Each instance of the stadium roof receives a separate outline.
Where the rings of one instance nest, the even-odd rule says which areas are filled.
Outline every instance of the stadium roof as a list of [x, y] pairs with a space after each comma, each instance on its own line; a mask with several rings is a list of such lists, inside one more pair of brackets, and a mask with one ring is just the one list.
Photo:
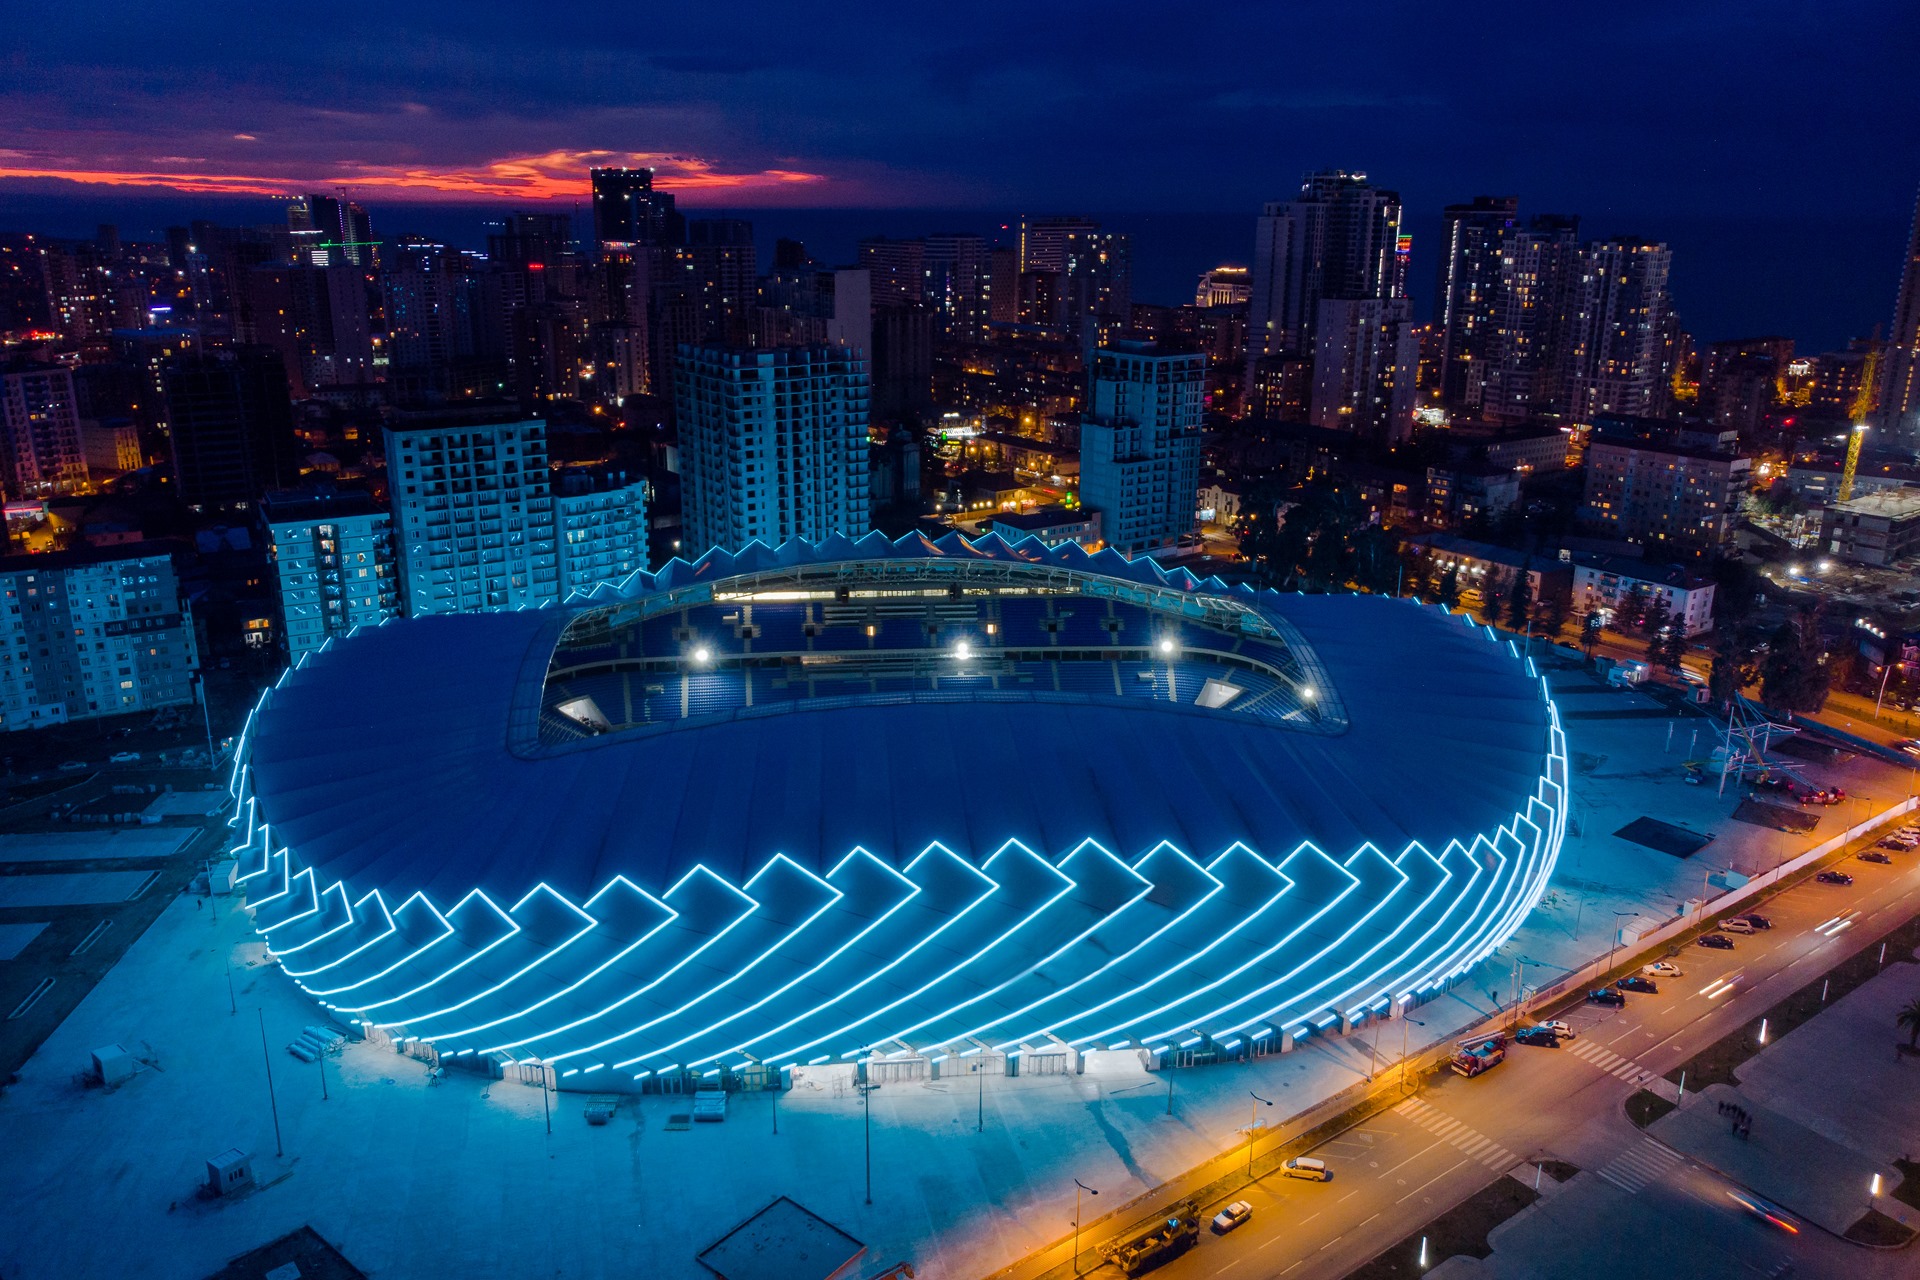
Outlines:
[[[988, 902], [1026, 897], [1010, 929], [1076, 907], [1090, 923], [1151, 909], [1214, 881], [1241, 902], [1238, 930], [1280, 898], [1326, 893], [1309, 933], [1371, 896], [1357, 922], [1321, 938], [1322, 950], [1346, 944], [1392, 899], [1430, 947], [1375, 984], [1391, 994], [1470, 963], [1513, 928], [1544, 887], [1564, 818], [1564, 746], [1542, 684], [1508, 642], [1441, 610], [1378, 597], [1262, 594], [1076, 546], [876, 536], [681, 561], [560, 609], [437, 617], [384, 624], [315, 656], [272, 691], [249, 725], [237, 790], [249, 900], [277, 952], [307, 951], [286, 969], [339, 1010], [388, 1009], [368, 1022], [417, 1028], [428, 1009], [383, 977], [336, 982], [410, 938], [407, 960], [446, 937], [480, 957], [497, 946], [565, 948], [619, 914], [636, 930], [643, 921], [767, 941], [769, 955], [868, 893], [867, 929], [896, 884], [984, 929]], [[809, 697], [690, 713], [682, 682], [678, 715], [553, 745], [534, 726], [558, 696], [548, 675], [569, 628], [621, 626], [634, 663], [687, 667], [685, 626], [662, 642], [645, 628], [718, 616], [693, 612], [780, 580], [859, 582], [892, 566], [929, 582], [979, 583], [997, 565], [1016, 604], [1030, 592], [1033, 574], [1069, 573], [1055, 600], [1098, 599], [1113, 617], [1109, 652], [1043, 651], [1061, 638], [1035, 631], [1026, 652], [1012, 622], [975, 640], [987, 656], [1005, 651], [1004, 679], [931, 677], [896, 695]], [[1035, 656], [1113, 669], [1108, 696], [1008, 687]], [[763, 688], [753, 622], [733, 622], [747, 639], [721, 657], [739, 687]], [[1268, 681], [1272, 691], [1214, 708], [1190, 693], [1207, 683]], [[1178, 641], [1177, 658], [1127, 648], [1146, 626]], [[935, 664], [946, 651], [925, 640], [877, 657]], [[672, 703], [675, 685], [640, 675], [647, 698]], [[479, 1035], [462, 1043], [482, 1051], [525, 1042]], [[541, 1052], [597, 1054], [561, 1038]]]

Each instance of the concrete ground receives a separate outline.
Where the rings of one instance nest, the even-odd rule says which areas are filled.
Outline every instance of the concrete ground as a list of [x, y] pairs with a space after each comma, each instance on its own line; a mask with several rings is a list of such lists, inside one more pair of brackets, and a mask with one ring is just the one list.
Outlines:
[[[49, 1038], [0, 1101], [15, 1189], [8, 1231], [0, 1232], [0, 1274], [14, 1278], [114, 1273], [202, 1277], [231, 1257], [308, 1222], [369, 1274], [697, 1275], [696, 1252], [775, 1195], [786, 1193], [869, 1245], [874, 1268], [910, 1259], [923, 1277], [981, 1276], [1070, 1232], [1075, 1177], [1103, 1193], [1085, 1221], [1241, 1143], [1252, 1089], [1276, 1101], [1272, 1119], [1290, 1116], [1399, 1059], [1399, 1028], [1384, 1027], [1376, 1056], [1368, 1033], [1249, 1063], [1175, 1072], [1173, 1116], [1167, 1116], [1167, 1076], [1139, 1073], [989, 1080], [983, 1098], [963, 1080], [886, 1086], [872, 1095], [872, 1205], [866, 1203], [865, 1134], [858, 1098], [798, 1092], [781, 1095], [776, 1138], [771, 1095], [735, 1095], [727, 1123], [668, 1130], [684, 1099], [628, 1099], [610, 1126], [587, 1127], [580, 1094], [551, 1096], [553, 1135], [547, 1136], [540, 1090], [453, 1074], [431, 1086], [420, 1062], [358, 1044], [320, 1068], [290, 1058], [283, 1045], [319, 1014], [279, 973], [263, 967], [244, 920], [222, 904], [218, 920], [180, 898]], [[1510, 943], [1445, 997], [1421, 1007], [1409, 1047], [1439, 1042], [1511, 1000], [1515, 957], [1534, 986], [1607, 950], [1618, 911], [1664, 920], [1699, 892], [1708, 872], [1732, 864], [1764, 870], [1859, 816], [1828, 809], [1816, 831], [1796, 837], [1730, 820], [1738, 797], [1680, 781], [1696, 719], [1673, 719], [1635, 704], [1624, 717], [1568, 717], [1577, 819], [1549, 898]], [[263, 1191], [211, 1208], [192, 1198], [207, 1157], [235, 1145], [255, 1152]], [[95, 1047], [149, 1045], [157, 1065], [110, 1093], [73, 1085]], [[1677, 859], [1611, 835], [1641, 815], [1712, 833], [1714, 841], [1691, 859]], [[1905, 772], [1857, 760], [1832, 773], [1874, 809], [1906, 796]], [[264, 1074], [272, 1064], [284, 1156], [277, 1156]], [[1570, 694], [1561, 705], [1605, 703], [1609, 694]], [[1572, 689], [1590, 676], [1555, 670], [1551, 680]]]
[[[1880, 1174], [1888, 1187], [1900, 1180], [1895, 1169], [1820, 1135], [1783, 1111], [1771, 1109], [1724, 1085], [1715, 1084], [1703, 1092], [1690, 1094], [1680, 1107], [1651, 1126], [1649, 1132], [1662, 1143], [1744, 1187], [1754, 1190], [1800, 1217], [1836, 1235], [1841, 1235], [1868, 1210], [1873, 1174]], [[1734, 1135], [1734, 1121], [1720, 1114], [1719, 1105], [1740, 1106], [1751, 1118], [1744, 1137]]]
[[[1907, 1040], [1906, 1034], [1896, 1029], [1895, 1016], [1906, 1003], [1920, 998], [1920, 966], [1895, 963], [1900, 957], [1888, 956], [1886, 971], [1834, 1003], [1816, 1018], [1777, 1040], [1736, 1069], [1742, 1096], [1783, 1112], [1829, 1139], [1882, 1164], [1920, 1152], [1920, 1058], [1896, 1058], [1892, 1047]], [[1836, 1063], [1835, 1045], [1845, 1046], [1844, 1063]]]

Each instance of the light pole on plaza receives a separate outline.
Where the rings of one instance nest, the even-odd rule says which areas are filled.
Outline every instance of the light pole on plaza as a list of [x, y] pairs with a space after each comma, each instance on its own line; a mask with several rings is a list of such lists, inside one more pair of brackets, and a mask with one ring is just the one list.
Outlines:
[[1258, 1112], [1257, 1107], [1261, 1104], [1271, 1107], [1273, 1103], [1250, 1090], [1250, 1118], [1248, 1130], [1248, 1172], [1250, 1179], [1253, 1172], [1254, 1146]]
[[1075, 1178], [1076, 1198], [1074, 1217], [1073, 1258], [1073, 1270], [1076, 1277], [1081, 1274], [1079, 1261], [1080, 1257], [1080, 1234], [1082, 1193], [1095, 1196], [1101, 1193], [1096, 1189], [1090, 1187]]

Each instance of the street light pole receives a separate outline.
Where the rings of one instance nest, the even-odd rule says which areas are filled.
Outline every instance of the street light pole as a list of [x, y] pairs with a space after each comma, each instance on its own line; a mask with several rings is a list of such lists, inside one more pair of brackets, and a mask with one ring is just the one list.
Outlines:
[[976, 1132], [984, 1132], [984, 1095], [985, 1063], [977, 1060], [973, 1068], [977, 1078], [977, 1119]]
[[1086, 1185], [1075, 1178], [1076, 1197], [1074, 1220], [1073, 1267], [1075, 1276], [1080, 1276], [1080, 1243], [1081, 1201], [1082, 1193], [1097, 1196], [1099, 1191]]
[[1606, 972], [1611, 973], [1615, 954], [1619, 941], [1619, 919], [1627, 917], [1637, 917], [1640, 913], [1636, 911], [1630, 912], [1614, 912], [1613, 929]]
[[1251, 1179], [1253, 1171], [1253, 1165], [1255, 1134], [1255, 1122], [1257, 1118], [1257, 1104], [1263, 1104], [1271, 1108], [1272, 1102], [1249, 1090], [1249, 1094], [1253, 1101], [1250, 1105], [1250, 1118], [1248, 1130], [1248, 1174]]
[[1407, 1024], [1419, 1025], [1424, 1028], [1426, 1023], [1408, 1018], [1403, 1011], [1401, 1018], [1403, 1026], [1403, 1040], [1401, 1064], [1401, 1088], [1404, 1093], [1407, 1079], [1409, 1055]]
[[[870, 1081], [860, 1081], [859, 1085], [863, 1108], [863, 1123], [865, 1150], [865, 1168], [866, 1188], [865, 1203], [870, 1206], [873, 1202], [872, 1197], [871, 1140], [871, 1092], [873, 1087]], [[867, 1060], [871, 1055], [871, 1046], [861, 1048], [860, 1069], [864, 1074], [867, 1069]]]
[[271, 1060], [264, 1028], [264, 1009], [257, 1009], [259, 1024], [270, 1104], [276, 1136], [276, 1156], [284, 1156], [284, 1150], [277, 1110], [277, 1101], [275, 1097], [271, 1072]]

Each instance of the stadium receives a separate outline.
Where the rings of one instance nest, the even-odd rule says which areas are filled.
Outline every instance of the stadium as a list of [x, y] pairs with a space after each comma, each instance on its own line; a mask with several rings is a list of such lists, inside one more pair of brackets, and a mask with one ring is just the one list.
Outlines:
[[594, 1092], [756, 1082], [858, 1060], [894, 1079], [959, 1070], [1058, 1072], [1089, 1051], [1136, 1051], [1150, 1066], [1278, 1051], [1398, 1012], [1442, 990], [1512, 934], [1546, 888], [1565, 826], [1566, 747], [1545, 683], [1512, 644], [1444, 609], [1376, 596], [1278, 595], [1071, 545], [873, 535], [679, 560], [558, 608], [420, 618], [366, 629], [290, 670], [248, 719], [233, 778], [236, 879], [278, 965], [337, 1020], [431, 1061]]

